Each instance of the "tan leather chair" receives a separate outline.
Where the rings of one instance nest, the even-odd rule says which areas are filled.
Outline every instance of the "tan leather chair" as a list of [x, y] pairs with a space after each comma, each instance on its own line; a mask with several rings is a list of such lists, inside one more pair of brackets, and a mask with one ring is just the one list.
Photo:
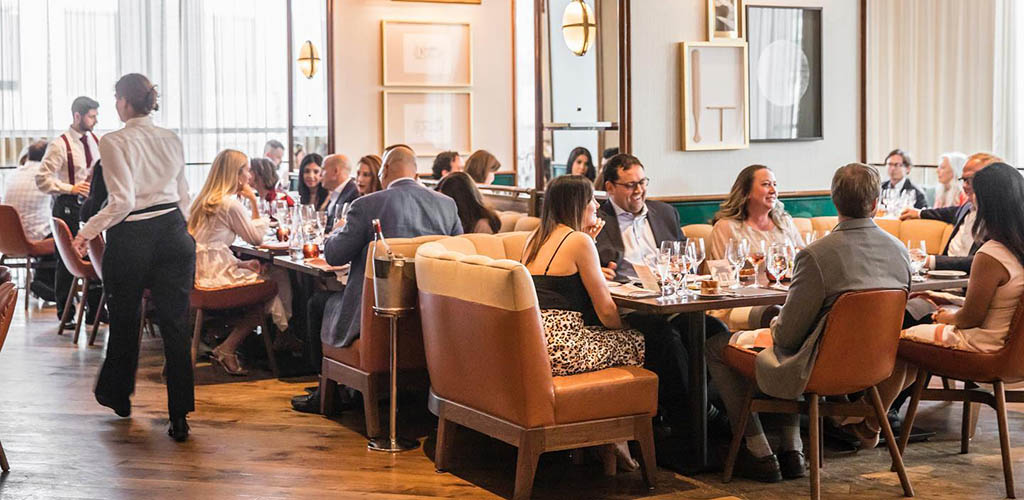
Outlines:
[[516, 222], [520, 219], [528, 215], [524, 213], [511, 211], [499, 211], [498, 214], [501, 221], [501, 226], [498, 232], [501, 233], [512, 232], [515, 228]]
[[31, 297], [29, 288], [35, 259], [53, 254], [55, 250], [55, 244], [52, 237], [37, 241], [28, 239], [21, 221], [21, 217], [15, 208], [9, 205], [0, 205], [0, 253], [5, 258], [24, 258], [26, 271], [24, 287], [25, 291], [25, 301], [24, 306], [27, 311]]
[[703, 238], [708, 246], [710, 243], [710, 238], [713, 226], [709, 224], [690, 224], [681, 227], [684, 236], [687, 238]]
[[[196, 312], [191, 348], [192, 363], [195, 368], [199, 344], [202, 334], [204, 314], [209, 311], [238, 309], [264, 305], [277, 295], [277, 284], [272, 281], [264, 281], [260, 280], [227, 287], [205, 288], [194, 286], [190, 296], [190, 305]], [[276, 378], [279, 373], [270, 333], [272, 325], [267, 315], [263, 314], [264, 321], [261, 334], [273, 374]]]
[[537, 228], [540, 224], [540, 217], [526, 216], [517, 220], [514, 227], [514, 232], [528, 231], [532, 231]]
[[[17, 288], [14, 283], [9, 281], [0, 284], [0, 349], [1, 351], [12, 321], [17, 299]], [[2, 446], [0, 443], [0, 470], [6, 473], [10, 469], [8, 461]]]
[[820, 216], [820, 217], [811, 217], [812, 230], [821, 232], [832, 231], [838, 223], [838, 216]]
[[[998, 425], [1004, 477], [1007, 497], [1015, 499], [1010, 441], [1005, 402], [1024, 402], [1024, 390], [1006, 390], [1004, 385], [1024, 381], [1024, 297], [1016, 309], [1005, 346], [995, 353], [974, 353], [901, 338], [898, 352], [899, 358], [920, 368], [900, 439], [900, 451], [904, 450], [909, 438], [907, 430], [912, 427], [920, 401], [963, 401], [961, 441], [961, 455], [969, 452], [971, 403], [984, 403], [995, 410]], [[926, 389], [929, 380], [932, 375], [968, 382], [963, 389]], [[993, 391], [989, 392], [978, 388], [976, 384], [993, 384]]]
[[[373, 311], [374, 300], [371, 251], [367, 256], [362, 292], [362, 309], [360, 323], [360, 336], [349, 346], [338, 348], [328, 344], [322, 344], [323, 356], [320, 381], [321, 413], [327, 415], [335, 412], [335, 392], [339, 383], [358, 391], [363, 395], [366, 435], [371, 438], [382, 435], [378, 403], [380, 394], [386, 394], [389, 378], [389, 320], [375, 315]], [[415, 376], [423, 372], [426, 365], [424, 355], [419, 310], [412, 314], [401, 318], [398, 323], [398, 358], [399, 370], [414, 376], [399, 376], [399, 383], [405, 386], [425, 385], [421, 377]], [[422, 236], [414, 238], [388, 238], [387, 243], [394, 252], [412, 258], [421, 244], [436, 240], [444, 236]], [[354, 282], [347, 286], [357, 286]]]
[[797, 229], [801, 234], [810, 233], [814, 231], [813, 224], [809, 218], [798, 217], [794, 217], [793, 220], [794, 224]]
[[[448, 249], [454, 246], [483, 246], [478, 238], [457, 237], [420, 246], [416, 265], [424, 340], [431, 385], [429, 408], [439, 417], [435, 465], [440, 472], [447, 469], [457, 425], [465, 426], [518, 447], [514, 499], [529, 498], [540, 453], [629, 440], [639, 441], [644, 479], [651, 487], [655, 467], [652, 419], [657, 407], [657, 376], [641, 367], [625, 366], [569, 376], [553, 377], [534, 286], [529, 272], [517, 261], [465, 254]], [[492, 240], [487, 246], [492, 249], [505, 247]]]
[[[931, 255], [941, 254], [952, 233], [953, 226], [944, 222], [936, 220], [916, 219], [901, 221], [897, 237], [904, 243], [908, 241], [916, 242], [922, 240], [926, 242], [927, 253]], [[970, 228], [964, 228], [966, 231]]]
[[891, 235], [897, 238], [900, 238], [900, 233], [901, 221], [897, 219], [874, 218], [874, 223]]
[[[733, 345], [727, 346], [723, 356], [727, 364], [751, 382], [747, 388], [745, 410], [740, 413], [723, 474], [723, 481], [730, 482], [746, 423], [752, 412], [787, 413], [808, 413], [810, 426], [810, 483], [811, 499], [820, 499], [820, 458], [821, 420], [823, 416], [875, 416], [881, 423], [893, 464], [899, 476], [905, 496], [914, 496], [913, 489], [907, 476], [876, 386], [891, 375], [895, 362], [907, 293], [902, 290], [873, 290], [846, 293], [838, 298], [828, 314], [826, 327], [820, 339], [819, 350], [805, 392], [805, 402], [770, 398], [754, 399], [756, 384], [755, 362], [756, 352]], [[864, 412], [862, 406], [851, 403], [818, 402], [821, 396], [844, 395], [865, 390], [869, 392], [874, 412]]]
[[[64, 311], [59, 326], [58, 335], [62, 335], [69, 318], [68, 317], [74, 297], [81, 291], [79, 303], [77, 307], [75, 329], [72, 342], [77, 345], [82, 324], [84, 305], [87, 300], [89, 283], [99, 279], [94, 269], [90, 263], [77, 255], [72, 247], [73, 239], [69, 228], [63, 220], [56, 218], [51, 218], [51, 230], [62, 261], [73, 278], [72, 286], [67, 296]], [[99, 312], [97, 311], [97, 322]]]

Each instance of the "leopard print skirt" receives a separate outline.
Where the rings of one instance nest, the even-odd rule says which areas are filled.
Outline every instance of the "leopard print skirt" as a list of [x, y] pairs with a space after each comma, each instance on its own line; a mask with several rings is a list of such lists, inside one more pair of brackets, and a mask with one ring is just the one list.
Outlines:
[[631, 329], [613, 330], [597, 326], [585, 326], [580, 312], [555, 309], [545, 309], [541, 311], [553, 376], [564, 376], [599, 370], [615, 366], [629, 365], [642, 366], [644, 362], [645, 350], [644, 336], [639, 332]]

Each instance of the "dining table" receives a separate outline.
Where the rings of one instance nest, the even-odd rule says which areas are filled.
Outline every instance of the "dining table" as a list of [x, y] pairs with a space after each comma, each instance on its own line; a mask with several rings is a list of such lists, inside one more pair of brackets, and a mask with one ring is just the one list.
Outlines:
[[[689, 390], [689, 452], [683, 465], [687, 472], [702, 472], [710, 469], [708, 446], [708, 387], [705, 355], [706, 343], [705, 312], [711, 310], [753, 306], [784, 305], [787, 295], [785, 287], [752, 286], [729, 290], [723, 296], [715, 298], [701, 298], [697, 296], [674, 296], [670, 298], [654, 297], [635, 297], [616, 293], [612, 288], [612, 297], [621, 312], [636, 311], [665, 316], [680, 314], [687, 318], [688, 329], [686, 341], [689, 355], [689, 378], [691, 386]], [[945, 279], [927, 278], [923, 281], [911, 282], [910, 292], [934, 291], [966, 288], [968, 279], [964, 277], [955, 279]]]

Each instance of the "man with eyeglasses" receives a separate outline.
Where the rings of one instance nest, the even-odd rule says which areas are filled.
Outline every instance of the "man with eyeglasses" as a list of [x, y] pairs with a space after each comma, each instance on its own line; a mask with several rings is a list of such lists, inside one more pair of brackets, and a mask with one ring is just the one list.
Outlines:
[[908, 176], [912, 166], [912, 162], [909, 155], [902, 150], [897, 148], [890, 152], [887, 156], [885, 161], [889, 178], [890, 179], [882, 183], [882, 190], [893, 189], [902, 194], [909, 191], [914, 193], [915, 200], [914, 207], [918, 209], [925, 209], [928, 205], [924, 192], [918, 188], [910, 181]]
[[[617, 154], [606, 162], [600, 174], [608, 199], [599, 207], [598, 214], [606, 223], [595, 241], [606, 280], [629, 281], [638, 279], [633, 265], [643, 265], [645, 255], [657, 254], [663, 241], [684, 241], [678, 212], [670, 204], [646, 199], [649, 182], [644, 167], [636, 157], [628, 154]], [[634, 312], [626, 316], [627, 323], [644, 334], [646, 346], [645, 367], [659, 375], [659, 418], [656, 422], [663, 433], [671, 434], [673, 428], [680, 428], [685, 425], [687, 395], [689, 388], [689, 363], [683, 335], [688, 329], [686, 317], [678, 317], [677, 321], [669, 322], [665, 317]], [[671, 451], [671, 447], [659, 447], [659, 463], [672, 469], [677, 457]], [[724, 415], [709, 405], [709, 418], [715, 425], [728, 427]], [[716, 319], [708, 317], [706, 327], [709, 336], [727, 329]]]

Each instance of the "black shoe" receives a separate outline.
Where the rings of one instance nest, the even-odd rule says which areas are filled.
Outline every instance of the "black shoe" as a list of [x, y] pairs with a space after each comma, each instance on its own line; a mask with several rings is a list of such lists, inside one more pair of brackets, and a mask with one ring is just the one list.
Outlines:
[[767, 483], [773, 483], [780, 482], [782, 478], [779, 461], [774, 454], [759, 458], [753, 456], [745, 446], [740, 449], [736, 462], [734, 470], [735, 475], [754, 480]]
[[119, 417], [129, 417], [131, 413], [131, 404], [129, 399], [120, 402], [116, 402], [111, 398], [109, 398], [98, 393], [95, 393], [95, 398], [98, 403], [113, 410]]
[[707, 416], [709, 432], [722, 436], [731, 437], [732, 433], [731, 424], [724, 411], [721, 410], [715, 406], [709, 404]]
[[296, 396], [291, 399], [292, 408], [296, 411], [305, 413], [320, 414], [320, 396], [319, 389], [307, 394]]
[[319, 386], [310, 386], [305, 388], [304, 387], [304, 391], [308, 394], [311, 394], [319, 390]]
[[190, 428], [185, 417], [183, 416], [170, 419], [170, 425], [168, 431], [168, 435], [173, 438], [177, 442], [183, 442], [187, 440]]
[[805, 457], [802, 451], [794, 450], [779, 452], [777, 456], [782, 477], [786, 479], [792, 479], [805, 477], [807, 466]]

